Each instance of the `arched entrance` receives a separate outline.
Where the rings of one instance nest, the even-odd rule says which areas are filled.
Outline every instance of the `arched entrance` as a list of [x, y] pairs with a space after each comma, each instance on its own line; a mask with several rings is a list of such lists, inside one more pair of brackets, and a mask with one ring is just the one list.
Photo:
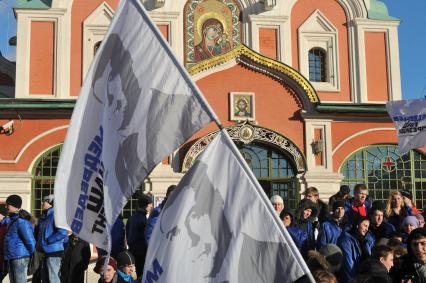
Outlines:
[[296, 208], [299, 198], [299, 190], [298, 181], [296, 177], [297, 173], [291, 159], [281, 152], [272, 147], [265, 144], [258, 143], [252, 142], [254, 143], [237, 145], [240, 151], [269, 198], [273, 195], [279, 195], [284, 199], [285, 207]]
[[[298, 174], [306, 172], [305, 160], [302, 154], [295, 144], [280, 134], [269, 129], [250, 124], [248, 122], [226, 128], [231, 137], [234, 141], [245, 159], [254, 173], [265, 192], [269, 197], [276, 194], [282, 196], [285, 202], [285, 206], [289, 208], [296, 208], [298, 202], [300, 198], [299, 193], [299, 185]], [[198, 156], [208, 145], [218, 133], [217, 131], [203, 137], [193, 144], [186, 154], [182, 166], [182, 171], [185, 172], [189, 169]]]

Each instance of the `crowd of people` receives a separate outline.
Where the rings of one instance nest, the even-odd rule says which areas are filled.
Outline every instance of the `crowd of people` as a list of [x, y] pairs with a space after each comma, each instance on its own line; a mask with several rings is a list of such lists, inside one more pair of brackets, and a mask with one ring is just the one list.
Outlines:
[[[344, 184], [326, 203], [320, 199], [318, 190], [314, 187], [307, 188], [303, 194], [304, 198], [299, 202], [295, 210], [285, 208], [283, 199], [277, 195], [271, 197], [271, 203], [306, 262], [317, 282], [376, 282], [405, 282], [409, 283], [426, 282], [426, 231], [424, 218], [413, 202], [411, 193], [407, 191], [392, 191], [386, 203], [372, 200], [365, 185], [360, 183], [354, 187], [354, 196], [350, 198], [350, 188]], [[83, 283], [85, 271], [88, 267], [91, 255], [89, 244], [66, 230], [56, 227], [54, 223], [54, 195], [48, 195], [42, 199], [42, 214], [37, 220], [29, 213], [21, 208], [23, 199], [17, 195], [10, 195], [0, 209], [0, 282], [8, 273], [10, 282], [15, 283], [27, 282], [27, 275], [32, 275], [32, 282], [71, 283]], [[146, 253], [153, 228], [168, 197], [176, 187], [170, 185], [163, 203], [154, 209], [151, 197], [143, 195], [138, 199], [138, 210], [124, 223], [122, 218], [118, 217], [112, 228], [112, 247], [110, 255], [98, 248], [98, 258], [94, 271], [99, 274], [99, 282], [141, 282]], [[135, 271], [137, 276], [136, 281], [132, 276]]]
[[368, 196], [368, 188], [363, 184], [357, 184], [354, 188], [354, 196], [350, 198], [350, 188], [343, 184], [337, 193], [330, 198], [327, 204], [320, 199], [318, 190], [314, 187], [307, 188], [303, 194], [304, 198], [299, 202], [295, 211], [285, 208], [284, 201], [280, 196], [276, 195], [271, 198], [272, 205], [282, 221], [295, 244], [300, 251], [314, 277], [317, 282], [338, 282], [343, 283], [356, 282], [405, 282], [409, 283], [426, 282], [426, 231], [424, 217], [421, 211], [416, 208], [410, 191], [391, 191], [387, 202], [375, 201]]
[[[0, 283], [8, 274], [10, 283], [22, 283], [27, 282], [27, 277], [32, 274], [32, 282], [39, 283], [85, 283], [85, 274], [91, 258], [90, 244], [66, 230], [56, 227], [54, 220], [54, 194], [42, 197], [42, 215], [37, 219], [28, 212], [22, 208], [22, 198], [17, 195], [11, 195], [7, 197], [5, 205], [0, 205]], [[110, 254], [97, 248], [98, 258], [94, 271], [100, 275], [99, 282], [129, 283], [134, 282], [141, 282], [148, 242], [161, 210], [167, 199], [176, 186], [172, 185], [168, 188], [165, 200], [154, 210], [152, 197], [143, 195], [138, 198], [138, 208], [124, 224], [123, 219], [119, 216], [111, 229], [112, 241]], [[138, 279], [132, 278], [135, 271]]]

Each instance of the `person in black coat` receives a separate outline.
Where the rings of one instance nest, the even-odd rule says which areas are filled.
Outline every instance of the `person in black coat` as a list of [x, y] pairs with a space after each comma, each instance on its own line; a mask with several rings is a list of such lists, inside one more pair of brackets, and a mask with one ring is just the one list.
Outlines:
[[88, 266], [90, 259], [91, 253], [89, 244], [83, 240], [72, 234], [69, 238], [68, 244], [65, 250], [65, 256], [61, 268], [61, 283], [84, 283], [84, 273]]
[[371, 257], [362, 263], [358, 271], [360, 276], [365, 275], [372, 275], [376, 277], [376, 278], [380, 278], [382, 282], [392, 283], [392, 280], [389, 274], [390, 269], [393, 267], [394, 253], [392, 248], [382, 245], [380, 245], [375, 247], [374, 246]]

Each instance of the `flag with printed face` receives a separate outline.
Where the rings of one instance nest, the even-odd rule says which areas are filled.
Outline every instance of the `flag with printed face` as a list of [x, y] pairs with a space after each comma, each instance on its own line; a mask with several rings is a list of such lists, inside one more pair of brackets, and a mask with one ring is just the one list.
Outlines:
[[59, 227], [71, 230], [80, 237], [103, 249], [109, 249], [109, 231], [128, 199], [158, 163], [170, 154], [183, 143], [194, 133], [215, 118], [213, 113], [184, 68], [180, 65], [156, 27], [150, 19], [139, 0], [126, 0], [121, 2], [100, 48], [88, 73], [75, 107], [58, 166], [55, 185], [55, 224]]
[[268, 282], [293, 282], [299, 279], [303, 282], [312, 278], [304, 261], [252, 172], [236, 148], [226, 131], [222, 130], [195, 162], [169, 197], [161, 211], [150, 240], [145, 263], [143, 282], [147, 283], [176, 282]]
[[426, 146], [426, 99], [419, 99], [415, 100], [388, 101], [386, 105], [387, 111], [394, 123], [398, 134], [398, 150], [400, 154], [405, 154], [411, 149], [422, 147]]

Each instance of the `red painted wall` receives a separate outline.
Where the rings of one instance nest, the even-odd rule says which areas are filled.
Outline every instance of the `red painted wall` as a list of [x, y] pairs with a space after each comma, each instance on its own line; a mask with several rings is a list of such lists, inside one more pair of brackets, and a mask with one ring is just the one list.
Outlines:
[[55, 47], [55, 22], [48, 22], [32, 21], [31, 24], [30, 61], [29, 93], [30, 94], [47, 94], [54, 95], [54, 83], [55, 75], [54, 77]]
[[[337, 172], [345, 159], [354, 152], [362, 148], [370, 145], [387, 143], [385, 144], [397, 144], [397, 135], [395, 130], [392, 131], [388, 130], [380, 130], [376, 131], [370, 131], [352, 138], [343, 144], [333, 155], [333, 170]], [[394, 128], [393, 123], [379, 122], [375, 123], [361, 122], [333, 122], [332, 127], [332, 135], [333, 149], [337, 147], [343, 140], [362, 131], [379, 128]]]
[[[54, 128], [69, 124], [69, 119], [53, 119], [35, 120], [22, 120], [22, 123], [18, 120], [14, 120], [15, 124], [15, 130], [13, 134], [9, 136], [2, 134], [0, 136], [0, 143], [1, 147], [0, 156], [0, 171], [25, 171], [30, 169], [30, 166], [37, 156], [46, 151], [47, 149], [64, 141], [66, 129], [58, 130], [39, 138], [36, 137]], [[25, 146], [30, 143], [31, 144], [24, 152], [16, 164], [3, 163], [4, 160], [14, 160]], [[8, 120], [0, 120], [1, 125], [5, 124]]]
[[321, 101], [350, 101], [350, 84], [349, 63], [348, 40], [348, 32], [345, 11], [336, 0], [300, 0], [295, 3], [291, 12], [292, 48], [292, 52], [293, 68], [299, 70], [298, 29], [317, 9], [338, 29], [338, 40], [340, 79], [340, 92], [318, 92]]
[[386, 46], [386, 38], [385, 33], [381, 32], [365, 32], [365, 45], [366, 63], [367, 85], [367, 93], [369, 101], [388, 101], [388, 80]]
[[278, 40], [277, 34], [278, 30], [273, 28], [259, 28], [259, 49], [260, 53], [270, 58], [277, 60], [278, 58], [278, 47], [277, 38]]
[[115, 10], [118, 4], [118, 0], [89, 0], [91, 1], [83, 0], [74, 0], [72, 8], [71, 31], [71, 72], [70, 91], [70, 95], [74, 96], [78, 96], [83, 81], [82, 72], [83, 51], [82, 47], [83, 33], [83, 22], [101, 3], [105, 2], [109, 5]]
[[[285, 88], [281, 84], [266, 76], [247, 69], [239, 65], [227, 69], [213, 74], [196, 81], [197, 84], [224, 126], [234, 125], [234, 122], [229, 121], [229, 92], [255, 92], [255, 102], [256, 120], [259, 126], [265, 127], [276, 131], [287, 137], [297, 145], [302, 152], [304, 152], [304, 128], [300, 117], [298, 116], [299, 106], [296, 98]], [[217, 130], [216, 125], [212, 124], [207, 127], [195, 135], [193, 139], [203, 136], [210, 132]]]

